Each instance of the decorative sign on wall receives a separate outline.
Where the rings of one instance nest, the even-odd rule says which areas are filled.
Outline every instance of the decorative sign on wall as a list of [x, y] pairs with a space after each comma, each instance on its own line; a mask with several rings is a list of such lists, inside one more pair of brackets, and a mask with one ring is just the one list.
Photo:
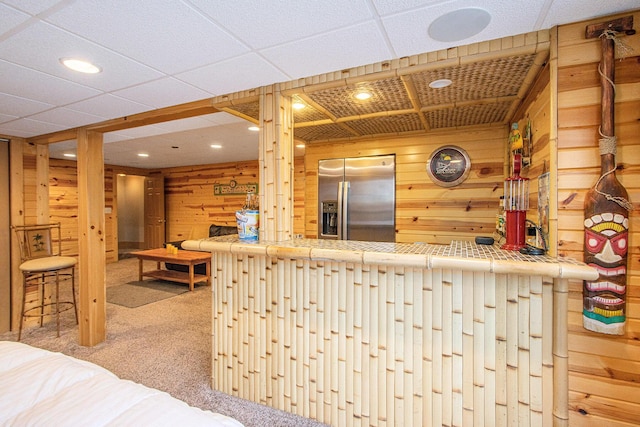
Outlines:
[[443, 146], [434, 151], [431, 155], [427, 165], [427, 172], [432, 181], [436, 184], [445, 187], [453, 187], [463, 182], [467, 177], [469, 173], [471, 164], [469, 157], [465, 151], [461, 148], [456, 146]]
[[254, 183], [238, 184], [235, 180], [231, 180], [228, 184], [214, 184], [214, 196], [227, 195], [246, 195], [246, 193], [251, 192], [257, 194], [258, 190], [258, 183]]

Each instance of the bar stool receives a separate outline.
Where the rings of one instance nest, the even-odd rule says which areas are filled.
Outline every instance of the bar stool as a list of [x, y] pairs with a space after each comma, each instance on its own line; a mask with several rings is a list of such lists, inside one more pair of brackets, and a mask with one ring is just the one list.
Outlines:
[[[75, 292], [75, 266], [77, 262], [76, 258], [61, 255], [61, 227], [60, 223], [12, 226], [18, 238], [21, 252], [21, 263], [19, 267], [23, 275], [23, 295], [18, 338], [20, 342], [24, 317], [39, 317], [42, 328], [44, 316], [55, 315], [57, 324], [57, 337], [60, 337], [60, 313], [71, 309], [75, 311], [76, 325], [78, 321], [78, 316]], [[71, 279], [72, 301], [59, 301], [60, 280]], [[28, 289], [36, 286], [40, 292], [38, 304], [26, 310], [26, 304]], [[53, 284], [55, 288], [51, 297], [51, 302], [47, 303], [45, 297], [45, 289], [47, 284]], [[45, 312], [45, 307], [51, 307], [51, 312]], [[32, 313], [39, 310], [37, 314]]]

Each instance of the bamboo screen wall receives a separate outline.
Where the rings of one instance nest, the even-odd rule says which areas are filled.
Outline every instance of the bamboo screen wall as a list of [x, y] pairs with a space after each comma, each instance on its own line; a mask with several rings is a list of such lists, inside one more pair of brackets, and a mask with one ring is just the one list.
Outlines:
[[512, 425], [529, 426], [552, 425], [554, 357], [552, 353], [554, 286], [550, 279], [439, 268], [430, 269], [264, 256], [252, 254], [213, 252], [213, 353], [212, 384], [215, 389], [333, 425], [348, 426]]
[[[305, 209], [306, 223], [305, 235], [309, 238], [317, 238], [317, 177], [318, 161], [322, 159], [387, 154], [396, 154], [396, 242], [422, 242], [447, 244], [454, 240], [471, 240], [478, 235], [490, 235], [494, 232], [500, 197], [503, 191], [505, 156], [505, 146], [508, 136], [508, 125], [503, 127], [484, 127], [442, 132], [433, 132], [423, 135], [316, 145], [308, 144], [305, 156], [306, 180]], [[443, 145], [456, 145], [466, 150], [471, 160], [471, 171], [466, 181], [456, 187], [446, 188], [433, 184], [426, 171], [426, 165], [432, 152]]]
[[[632, 56], [622, 61], [616, 60], [616, 76], [615, 133], [617, 137], [617, 177], [627, 189], [635, 209], [630, 214], [630, 233], [627, 285], [627, 322], [626, 335], [619, 337], [591, 333], [582, 328], [582, 283], [572, 284], [569, 306], [570, 421], [572, 426], [619, 426], [639, 423], [640, 417], [640, 279], [640, 44], [640, 34], [621, 38], [633, 49]], [[598, 129], [600, 121], [600, 84], [597, 69], [600, 58], [600, 41], [583, 38], [587, 24], [609, 21], [613, 16], [592, 21], [559, 27], [558, 72], [558, 188], [559, 253], [582, 261], [583, 231], [583, 207], [585, 193], [596, 181], [599, 174]], [[633, 14], [635, 30], [640, 29], [640, 11]]]

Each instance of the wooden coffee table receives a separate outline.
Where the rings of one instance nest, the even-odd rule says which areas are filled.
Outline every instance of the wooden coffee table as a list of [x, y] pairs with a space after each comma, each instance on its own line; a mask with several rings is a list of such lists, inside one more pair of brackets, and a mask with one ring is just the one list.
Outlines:
[[[153, 249], [133, 252], [131, 254], [139, 259], [139, 281], [144, 277], [151, 277], [176, 282], [189, 284], [189, 290], [193, 291], [195, 283], [206, 281], [209, 286], [211, 283], [211, 253], [207, 252], [180, 250], [174, 255], [167, 252], [166, 248]], [[189, 272], [161, 269], [161, 262], [189, 266]], [[143, 263], [145, 260], [157, 262], [156, 270], [148, 271], [143, 271]], [[194, 265], [206, 263], [206, 275], [194, 274]]]

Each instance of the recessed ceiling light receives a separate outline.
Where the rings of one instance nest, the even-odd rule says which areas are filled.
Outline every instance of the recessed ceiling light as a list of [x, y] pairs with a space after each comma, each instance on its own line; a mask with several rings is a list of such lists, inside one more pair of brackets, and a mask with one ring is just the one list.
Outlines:
[[367, 91], [362, 90], [355, 93], [354, 96], [357, 100], [361, 100], [362, 101], [370, 99], [372, 97], [372, 93]]
[[145, 158], [149, 157], [149, 154], [145, 153], [138, 153], [139, 158], [140, 157], [144, 157]]
[[446, 87], [452, 84], [452, 81], [448, 79], [438, 79], [429, 83], [429, 87], [432, 88], [437, 89]]
[[257, 126], [250, 126], [248, 129], [248, 130], [253, 131], [259, 131], [259, 127]]
[[102, 70], [101, 68], [89, 62], [77, 59], [69, 58], [61, 58], [60, 61], [63, 65], [72, 70], [83, 73], [92, 74], [100, 73]]
[[210, 147], [216, 149], [221, 149], [222, 147], [222, 145], [220, 144], [211, 144]]
[[478, 8], [467, 8], [453, 11], [443, 15], [434, 20], [429, 26], [428, 31], [429, 36], [435, 40], [445, 42], [457, 42], [479, 34], [482, 31], [488, 26], [491, 20], [491, 16], [486, 10]]
[[299, 110], [305, 108], [306, 105], [304, 103], [300, 102], [295, 102], [292, 104], [292, 108], [296, 110]]
[[64, 153], [63, 156], [66, 157], [71, 158], [75, 158], [76, 156], [76, 154], [72, 153]]

